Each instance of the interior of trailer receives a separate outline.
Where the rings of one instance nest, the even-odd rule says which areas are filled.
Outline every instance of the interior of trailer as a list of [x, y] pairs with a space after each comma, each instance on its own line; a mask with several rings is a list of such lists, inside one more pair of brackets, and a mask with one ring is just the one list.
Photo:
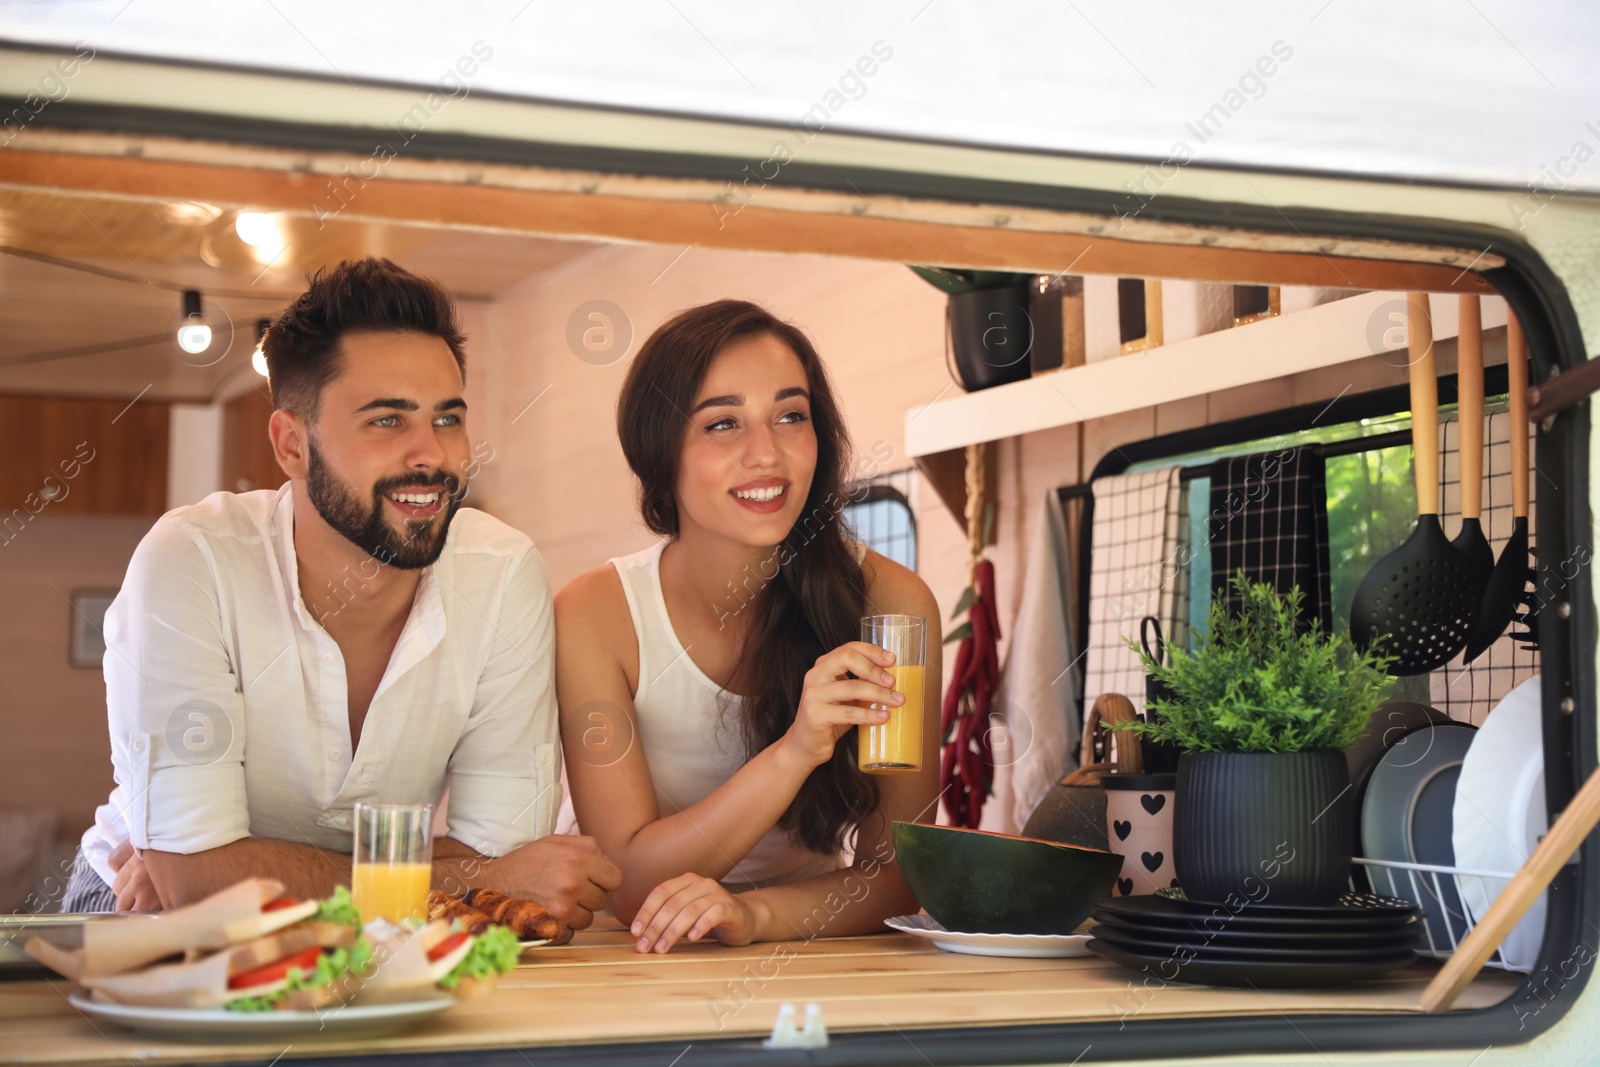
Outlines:
[[[26, 516], [0, 519], [0, 656], [9, 683], [0, 806], [17, 836], [0, 880], [6, 910], [43, 909], [110, 782], [96, 619], [154, 518], [213, 491], [274, 488], [282, 483], [263, 430], [271, 399], [251, 360], [258, 324], [297, 294], [310, 267], [375, 254], [446, 283], [459, 300], [469, 338], [468, 399], [477, 468], [470, 501], [533, 537], [557, 587], [601, 561], [649, 545], [614, 431], [614, 400], [631, 352], [658, 323], [680, 308], [727, 296], [751, 299], [801, 326], [817, 344], [845, 409], [861, 482], [873, 489], [853, 517], [864, 537], [914, 567], [949, 614], [969, 579], [967, 447], [984, 445], [980, 509], [988, 509], [1000, 615], [1007, 630], [1024, 598], [1042, 509], [1059, 508], [1069, 533], [1074, 614], [1084, 635], [1134, 605], [1157, 603], [1180, 643], [1184, 626], [1202, 625], [1213, 577], [1204, 551], [1156, 589], [1118, 572], [1120, 555], [1094, 542], [1116, 486], [1147, 472], [1175, 470], [1164, 543], [1200, 546], [1226, 460], [1271, 449], [1306, 448], [1323, 466], [1329, 494], [1335, 621], [1362, 573], [1413, 518], [1405, 351], [1393, 339], [1409, 291], [1430, 294], [1441, 383], [1445, 528], [1460, 514], [1454, 398], [1458, 298], [1480, 296], [1490, 419], [1484, 527], [1496, 545], [1510, 532], [1509, 471], [1518, 458], [1506, 409], [1506, 304], [1482, 275], [1504, 261], [1455, 247], [1139, 222], [1117, 237], [1100, 216], [950, 203], [919, 204], [774, 188], [739, 206], [737, 225], [721, 226], [689, 183], [626, 176], [408, 162], [382, 181], [349, 181], [349, 157], [319, 156], [310, 171], [289, 153], [148, 139], [139, 159], [113, 134], [12, 159], [0, 200], [0, 315], [8, 342], [0, 364], [0, 415], [37, 426], [0, 472], [0, 500], [38, 492], [38, 475], [91, 439], [97, 456]], [[329, 1052], [706, 1040], [764, 1035], [780, 1002], [819, 1002], [837, 1032], [1258, 1015], [1415, 1013], [1436, 959], [1354, 987], [1272, 994], [1167, 983], [1153, 990], [1107, 960], [1007, 961], [888, 946], [882, 937], [803, 941], [765, 978], [774, 945], [729, 951], [703, 945], [611, 969], [617, 934], [593, 933], [510, 975], [502, 998], [423, 1038], [324, 1047]], [[945, 299], [907, 264], [1031, 273], [1056, 322], [1051, 365], [1014, 384], [965, 395], [947, 365]], [[13, 1050], [42, 1063], [251, 1057], [241, 1046], [180, 1047], [119, 1034], [112, 1051], [50, 984], [5, 1005]], [[1404, 679], [1395, 693], [1476, 726], [1503, 696], [1539, 671], [1539, 652], [1508, 634], [1473, 666]], [[200, 367], [175, 356], [167, 325], [189, 289], [232, 340], [224, 356]], [[983, 828], [1017, 834], [1030, 815], [1009, 777], [1029, 757], [1029, 737], [1004, 738]], [[1499, 1003], [1524, 985], [1525, 974], [1488, 968], [1455, 1007], [1467, 1012]], [[1127, 679], [1092, 667], [1076, 695], [1080, 710]], [[624, 1011], [586, 1008], [596, 981]], [[597, 323], [609, 332], [598, 342], [574, 342]], [[1535, 472], [1534, 496], [1560, 472]]]

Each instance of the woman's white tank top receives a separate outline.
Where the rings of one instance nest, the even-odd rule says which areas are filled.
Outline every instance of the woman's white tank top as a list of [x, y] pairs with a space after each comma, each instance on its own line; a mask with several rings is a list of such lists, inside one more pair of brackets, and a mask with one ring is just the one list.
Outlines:
[[[741, 698], [725, 692], [696, 666], [672, 628], [660, 581], [659, 560], [667, 541], [636, 553], [610, 560], [621, 578], [639, 649], [638, 683], [634, 697], [641, 742], [663, 815], [675, 813], [698, 803], [725, 782], [746, 762], [737, 719]], [[795, 845], [781, 828], [770, 829], [722, 881], [733, 890], [788, 882], [841, 868], [840, 857], [820, 855]], [[857, 556], [864, 556], [864, 545], [856, 545]]]

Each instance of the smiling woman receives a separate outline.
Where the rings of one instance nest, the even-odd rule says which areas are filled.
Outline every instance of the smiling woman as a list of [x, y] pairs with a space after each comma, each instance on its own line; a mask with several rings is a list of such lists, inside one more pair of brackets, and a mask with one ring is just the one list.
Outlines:
[[[826, 373], [806, 335], [752, 303], [727, 300], [687, 310], [657, 329], [631, 366], [617, 408], [623, 451], [640, 482], [640, 507], [648, 527], [668, 540], [582, 576], [557, 597], [558, 689], [574, 807], [579, 823], [623, 869], [624, 885], [611, 899], [643, 951], [667, 951], [681, 938], [739, 944], [809, 932], [812, 936], [863, 933], [916, 906], [895, 867], [883, 861], [892, 820], [930, 820], [934, 813], [934, 733], [924, 736], [923, 771], [894, 778], [870, 779], [857, 767], [855, 726], [883, 721], [904, 697], [889, 688], [890, 653], [855, 639], [861, 615], [882, 612], [921, 615], [937, 627], [938, 611], [925, 585], [905, 568], [845, 538], [841, 502], [849, 446]], [[753, 574], [759, 592], [746, 604], [739, 595]], [[885, 870], [891, 873], [860, 894], [850, 890]], [[616, 735], [643, 741], [617, 755]], [[597, 721], [606, 743], [591, 747]]]

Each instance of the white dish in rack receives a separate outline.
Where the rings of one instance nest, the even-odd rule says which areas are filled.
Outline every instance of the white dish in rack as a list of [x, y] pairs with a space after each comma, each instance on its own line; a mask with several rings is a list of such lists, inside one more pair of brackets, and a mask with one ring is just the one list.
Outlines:
[[1023, 958], [1059, 958], [1091, 955], [1086, 946], [1091, 939], [1088, 934], [1054, 935], [990, 934], [949, 931], [928, 915], [918, 914], [891, 918], [884, 921], [889, 928], [931, 941], [937, 947], [946, 951], [971, 955]]
[[[1492, 710], [1480, 728], [1462, 763], [1453, 812], [1452, 840], [1458, 866], [1490, 871], [1518, 871], [1550, 825], [1545, 802], [1541, 689], [1538, 675], [1517, 686]], [[1508, 970], [1531, 971], [1543, 940], [1546, 917], [1545, 895], [1541, 895], [1499, 948], [1501, 958]], [[1461, 899], [1476, 923], [1508, 883], [1498, 879], [1462, 880]]]

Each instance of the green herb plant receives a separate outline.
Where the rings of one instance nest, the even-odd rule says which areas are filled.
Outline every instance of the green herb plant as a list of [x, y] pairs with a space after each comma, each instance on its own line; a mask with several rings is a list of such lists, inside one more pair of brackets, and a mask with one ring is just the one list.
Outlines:
[[1303, 594], [1297, 586], [1283, 597], [1268, 583], [1252, 583], [1242, 570], [1229, 582], [1242, 603], [1231, 613], [1221, 597], [1212, 604], [1206, 636], [1191, 630], [1192, 651], [1174, 648], [1172, 664], [1162, 666], [1129, 639], [1146, 670], [1169, 689], [1173, 697], [1155, 700], [1155, 719], [1113, 725], [1190, 752], [1290, 752], [1344, 749], [1363, 734], [1392, 680], [1385, 671], [1395, 661], [1376, 646], [1359, 651], [1347, 634], [1324, 635], [1318, 623], [1303, 624], [1299, 615]]

